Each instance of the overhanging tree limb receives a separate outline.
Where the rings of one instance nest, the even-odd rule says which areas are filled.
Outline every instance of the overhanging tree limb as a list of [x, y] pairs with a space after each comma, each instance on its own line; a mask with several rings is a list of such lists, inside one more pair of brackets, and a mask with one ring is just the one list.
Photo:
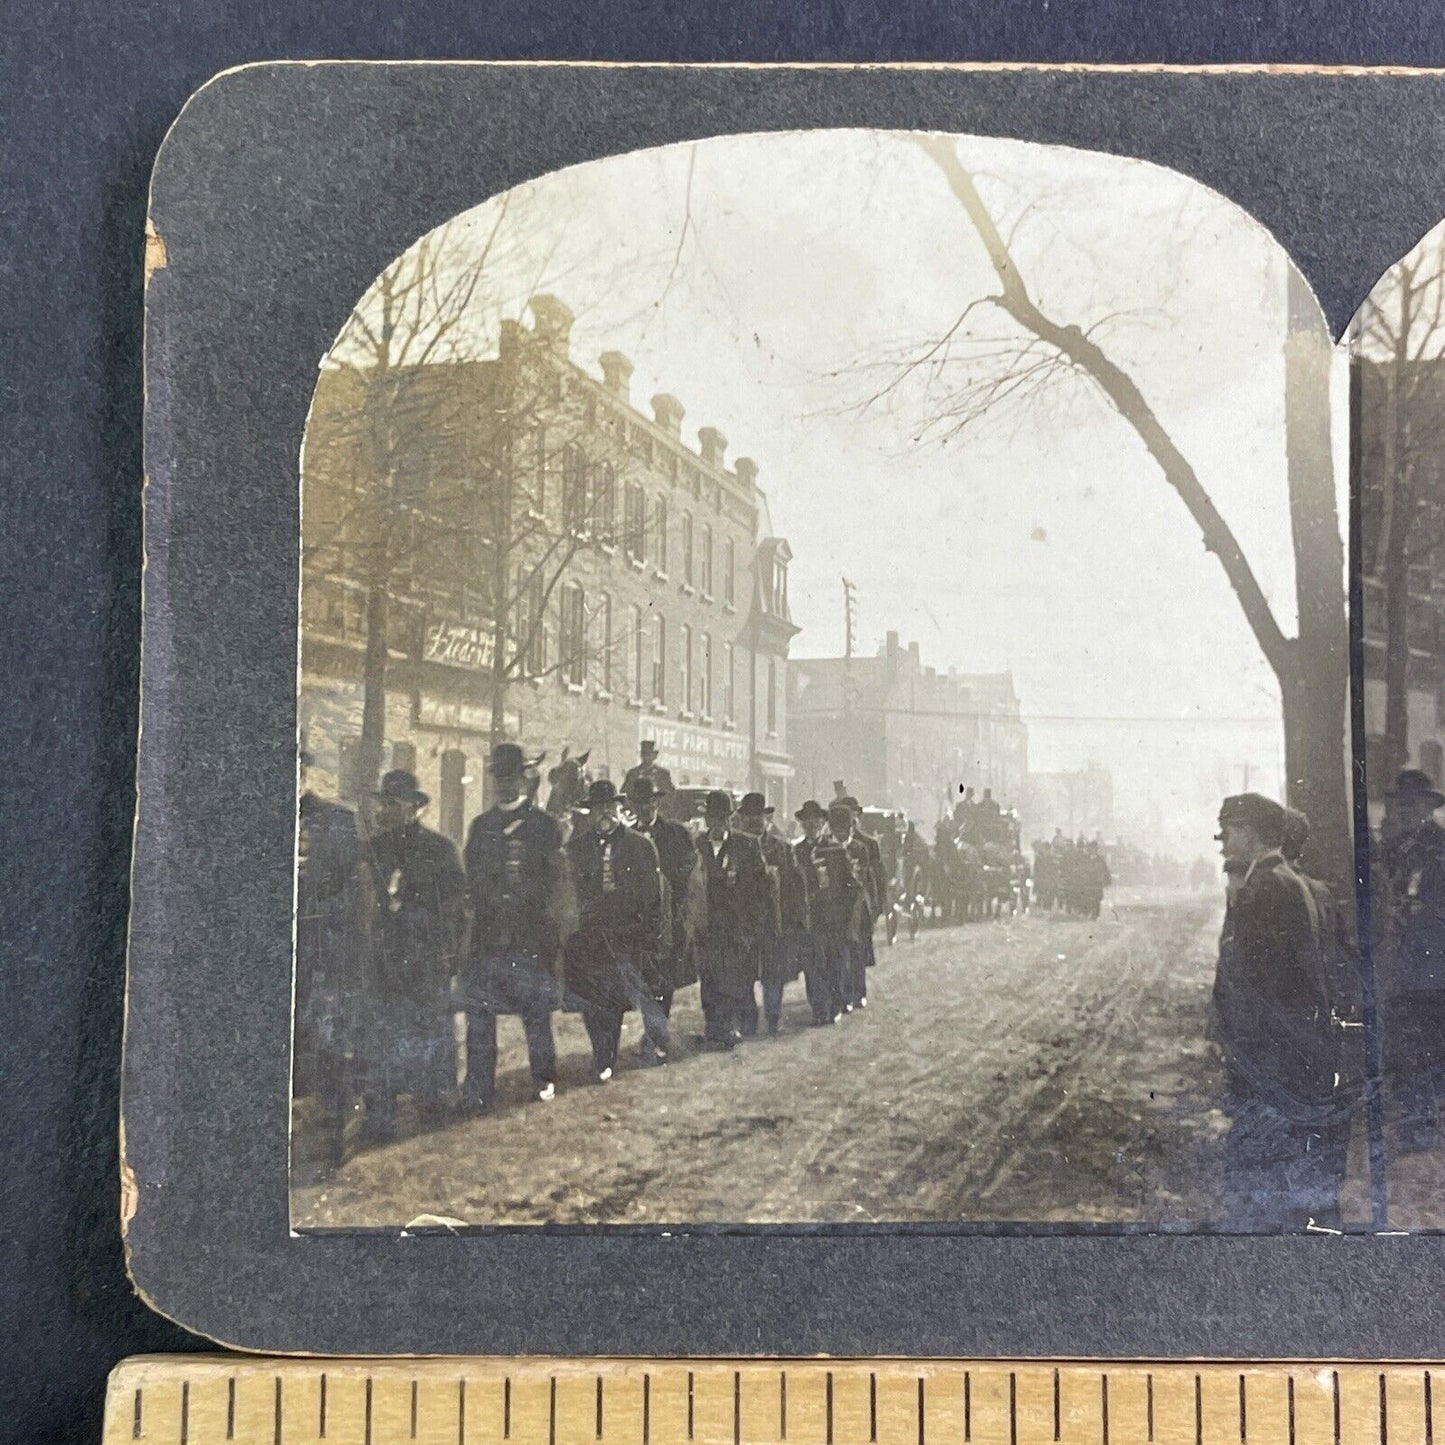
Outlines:
[[1003, 290], [989, 299], [1025, 330], [1053, 347], [1095, 383], [1139, 437], [1199, 527], [1206, 549], [1216, 554], [1266, 659], [1283, 682], [1294, 668], [1294, 641], [1284, 635], [1235, 535], [1209, 497], [1192, 466], [1176, 446], [1131, 377], [1108, 357], [1102, 348], [1076, 325], [1060, 325], [1045, 314], [1034, 302], [1006, 244], [950, 139], [922, 134], [913, 140], [936, 164], [976, 230]]

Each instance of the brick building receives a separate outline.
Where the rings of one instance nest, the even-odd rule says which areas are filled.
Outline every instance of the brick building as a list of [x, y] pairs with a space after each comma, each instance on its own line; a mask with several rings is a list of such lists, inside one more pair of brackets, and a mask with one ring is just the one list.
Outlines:
[[918, 643], [901, 646], [897, 632], [891, 632], [875, 657], [795, 659], [790, 666], [788, 700], [790, 739], [799, 795], [829, 799], [833, 780], [842, 778], [866, 805], [900, 809], [919, 822], [932, 822], [957, 799], [960, 786], [988, 787], [1005, 807], [1019, 799], [1027, 773], [1027, 734], [1010, 674], [942, 673], [921, 663]]
[[[321, 776], [343, 797], [357, 797], [374, 766], [411, 766], [433, 797], [438, 826], [456, 839], [483, 804], [484, 761], [494, 738], [512, 738], [556, 761], [564, 747], [589, 754], [589, 771], [619, 781], [649, 737], [679, 784], [758, 789], [786, 807], [790, 773], [785, 704], [792, 624], [788, 603], [788, 543], [771, 535], [755, 462], [741, 457], [728, 467], [722, 432], [704, 425], [696, 451], [683, 440], [683, 405], [660, 393], [646, 415], [631, 402], [629, 359], [606, 351], [595, 377], [570, 357], [571, 312], [554, 297], [538, 295], [529, 303], [533, 324], [504, 323], [496, 357], [388, 370], [343, 360], [321, 370], [304, 447], [301, 722]], [[363, 737], [367, 698], [374, 708], [371, 730]]]

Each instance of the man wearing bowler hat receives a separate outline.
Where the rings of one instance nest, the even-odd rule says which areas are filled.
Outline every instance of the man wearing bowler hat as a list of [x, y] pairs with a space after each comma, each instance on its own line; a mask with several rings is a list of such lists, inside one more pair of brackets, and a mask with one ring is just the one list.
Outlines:
[[1445, 832], [1434, 816], [1445, 800], [1431, 777], [1420, 769], [1402, 770], [1388, 794], [1381, 863], [1385, 896], [1381, 957], [1384, 1000], [1383, 1060], [1398, 1128], [1398, 1146], [1408, 1152], [1434, 1146], [1442, 1139], [1442, 1106], [1445, 1102]]
[[[763, 1015], [769, 1035], [776, 1035], [780, 1027], [782, 1002], [785, 986], [799, 975], [800, 962], [794, 940], [807, 927], [803, 887], [790, 846], [770, 828], [774, 810], [761, 792], [745, 793], [738, 807], [736, 822], [738, 830], [756, 839], [763, 854], [770, 888], [770, 906], [761, 931], [754, 939], [757, 967], [763, 994]], [[746, 1036], [757, 1033], [756, 1003], [744, 1010], [743, 1029]]]
[[[658, 855], [663, 888], [661, 945], [644, 980], [666, 1019], [670, 1015], [674, 992], [692, 981], [690, 956], [696, 923], [701, 881], [693, 838], [684, 825], [657, 815], [657, 791], [650, 777], [636, 777], [627, 789], [626, 799], [635, 821], [634, 830], [651, 841]], [[666, 1061], [667, 1053], [649, 1033], [644, 1035], [639, 1061], [645, 1066], [656, 1066]]]
[[846, 1001], [845, 986], [857, 944], [862, 908], [862, 887], [845, 843], [830, 825], [830, 818], [845, 835], [852, 825], [852, 812], [846, 805], [835, 804], [827, 810], [811, 799], [794, 815], [804, 829], [804, 837], [793, 846], [800, 873], [806, 880], [810, 946], [804, 958], [805, 983], [814, 1025], [829, 1025], [841, 1018]]
[[591, 826], [568, 841], [567, 851], [577, 892], [579, 923], [565, 950], [567, 984], [570, 997], [581, 1010], [592, 1048], [594, 1072], [599, 1082], [606, 1083], [614, 1076], [623, 1017], [628, 1008], [638, 1008], [653, 1049], [665, 1057], [670, 1045], [667, 1018], [645, 979], [655, 976], [661, 942], [662, 888], [657, 851], [648, 837], [624, 826], [618, 815], [618, 793], [614, 782], [603, 778], [590, 783], [585, 808]]
[[1212, 1035], [1221, 1048], [1228, 1075], [1223, 1109], [1232, 1122], [1224, 1143], [1227, 1223], [1240, 1229], [1340, 1227], [1340, 1200], [1355, 1092], [1341, 1084], [1345, 1063], [1325, 940], [1311, 890], [1281, 855], [1287, 814], [1278, 803], [1254, 792], [1225, 798], [1218, 816], [1224, 866], [1239, 879], [1230, 904], [1213, 996]]
[[375, 979], [371, 991], [372, 1044], [368, 1073], [366, 1130], [375, 1137], [395, 1134], [397, 1097], [410, 1094], [422, 1125], [439, 1117], [455, 1092], [455, 1050], [451, 1022], [451, 983], [462, 962], [468, 932], [466, 879], [451, 841], [419, 823], [419, 814], [430, 800], [410, 771], [399, 769], [387, 772], [372, 797], [372, 825], [365, 852], [374, 896]]
[[728, 793], [717, 789], [705, 797], [704, 828], [695, 843], [707, 890], [707, 921], [698, 943], [698, 960], [704, 1018], [704, 1046], [711, 1050], [731, 1050], [740, 1038], [750, 1011], [756, 1008], [754, 985], [757, 976], [754, 941], [768, 927], [771, 901], [766, 867], [758, 840], [732, 828], [733, 801]]
[[473, 918], [470, 950], [461, 971], [458, 996], [466, 1015], [467, 1063], [463, 1102], [473, 1111], [487, 1113], [494, 1105], [498, 1015], [515, 1015], [521, 1019], [527, 1044], [533, 1088], [543, 1102], [555, 1097], [556, 1056], [551, 1014], [559, 1002], [556, 968], [565, 902], [566, 877], [559, 823], [536, 805], [527, 780], [528, 762], [520, 746], [506, 742], [495, 745], [489, 763], [495, 803], [471, 823], [464, 854]]

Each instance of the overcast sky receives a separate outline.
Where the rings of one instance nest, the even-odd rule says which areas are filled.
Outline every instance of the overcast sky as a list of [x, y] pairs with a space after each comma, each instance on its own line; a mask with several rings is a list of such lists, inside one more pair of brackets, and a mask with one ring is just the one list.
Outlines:
[[[1279, 692], [1216, 561], [1204, 551], [1194, 524], [1128, 426], [1092, 388], [1068, 375], [949, 439], [933, 426], [944, 391], [923, 389], [918, 373], [870, 407], [861, 404], [997, 286], [980, 241], [934, 163], [900, 133], [837, 131], [732, 137], [618, 157], [551, 175], [513, 194], [470, 325], [480, 350], [493, 346], [498, 315], [522, 316], [530, 293], [551, 290], [574, 308], [573, 358], [593, 369], [600, 351], [619, 348], [634, 360], [633, 400], [645, 410], [654, 391], [674, 392], [686, 406], [685, 438], [712, 424], [759, 466], [775, 529], [791, 540], [795, 655], [834, 655], [843, 648], [841, 574], [857, 583], [862, 647], [872, 651], [890, 628], [920, 643], [925, 663], [968, 671], [1012, 670], [1030, 729], [1031, 764], [1041, 771], [1098, 762], [1113, 771], [1120, 821], [1183, 853], [1209, 851], [1218, 794], [1243, 782], [1279, 795]], [[957, 141], [1036, 301], [1054, 318], [1084, 326], [1129, 371], [1237, 534], [1286, 632], [1295, 630], [1284, 451], [1283, 367], [1286, 261], [1275, 241], [1235, 206], [1187, 179], [1137, 160], [967, 136]], [[969, 358], [1019, 334], [994, 307], [970, 312], [941, 385], [958, 387]], [[495, 200], [462, 218], [462, 245], [478, 245], [496, 226]]]

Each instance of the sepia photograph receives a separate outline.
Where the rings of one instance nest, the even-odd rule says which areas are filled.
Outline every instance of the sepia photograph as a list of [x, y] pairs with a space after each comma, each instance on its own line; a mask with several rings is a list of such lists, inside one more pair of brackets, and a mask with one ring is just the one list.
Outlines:
[[[302, 464], [291, 1216], [293, 1230], [603, 1226], [915, 1225], [1325, 1233], [1380, 1227], [1384, 1200], [1414, 1227], [1434, 1227], [1445, 914], [1439, 588], [1442, 254], [1436, 237], [1384, 279], [1341, 348], [1285, 249], [1242, 208], [1184, 175], [1131, 157], [980, 136], [857, 129], [730, 136], [611, 156], [490, 196], [417, 240], [378, 275], [316, 366]], [[1380, 996], [1357, 941], [1346, 562], [1353, 414], [1358, 420], [1366, 586], [1366, 686]]]

